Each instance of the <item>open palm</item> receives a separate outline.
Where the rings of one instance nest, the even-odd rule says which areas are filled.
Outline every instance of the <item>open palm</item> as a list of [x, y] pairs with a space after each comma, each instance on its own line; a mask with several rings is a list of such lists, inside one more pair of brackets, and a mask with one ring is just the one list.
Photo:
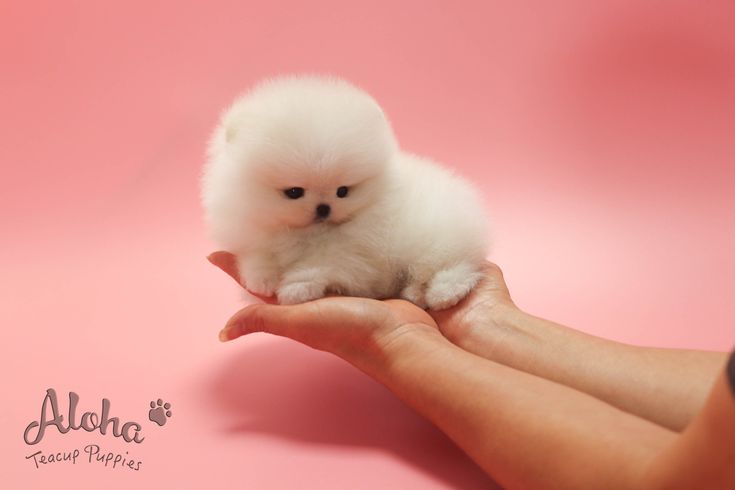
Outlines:
[[[458, 344], [474, 325], [481, 324], [476, 320], [481, 315], [488, 319], [493, 311], [514, 306], [500, 270], [496, 265], [488, 262], [484, 265], [485, 277], [465, 299], [452, 308], [436, 312], [428, 312], [407, 301], [398, 299], [378, 300], [365, 298], [334, 296], [295, 305], [274, 305], [275, 298], [258, 296], [266, 304], [251, 305], [240, 310], [232, 316], [220, 334], [220, 340], [227, 341], [254, 332], [266, 332], [291, 338], [316, 349], [332, 352], [350, 361], [364, 354], [371, 355], [376, 347], [384, 347], [402, 334], [415, 329], [428, 329], [442, 334]], [[234, 255], [220, 251], [210, 255], [207, 260], [241, 283]]]
[[[287, 337], [317, 349], [334, 353], [354, 363], [359, 362], [360, 357], [373, 355], [376, 351], [388, 348], [390, 343], [401, 335], [416, 329], [432, 331], [439, 335], [438, 326], [432, 317], [424, 310], [405, 300], [379, 300], [364, 298], [333, 296], [295, 305], [274, 305], [273, 298], [261, 297], [266, 303], [247, 306], [233, 315], [220, 333], [220, 340], [228, 341], [253, 332], [265, 332]], [[209, 261], [240, 282], [234, 256], [226, 252], [215, 252], [208, 257]]]

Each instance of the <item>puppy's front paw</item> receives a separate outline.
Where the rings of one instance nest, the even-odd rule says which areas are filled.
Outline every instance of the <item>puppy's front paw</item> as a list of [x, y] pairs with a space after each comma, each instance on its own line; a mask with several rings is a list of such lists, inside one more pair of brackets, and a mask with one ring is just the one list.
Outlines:
[[279, 278], [275, 275], [264, 275], [254, 274], [251, 276], [246, 277], [244, 286], [251, 292], [261, 296], [269, 297], [274, 295], [279, 283]]
[[302, 303], [324, 297], [325, 293], [325, 287], [315, 282], [293, 282], [279, 287], [277, 294], [278, 302], [285, 305]]

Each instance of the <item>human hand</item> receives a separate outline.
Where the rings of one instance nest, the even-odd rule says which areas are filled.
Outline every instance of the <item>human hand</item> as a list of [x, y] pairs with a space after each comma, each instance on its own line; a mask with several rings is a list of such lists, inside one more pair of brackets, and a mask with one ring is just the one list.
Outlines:
[[[520, 312], [512, 300], [501, 270], [495, 263], [485, 262], [483, 266], [484, 277], [468, 295], [455, 306], [445, 310], [428, 312], [433, 319], [429, 326], [438, 329], [450, 341], [483, 356], [487, 354], [488, 345], [503, 337], [502, 331], [507, 330], [506, 318]], [[207, 257], [213, 264], [241, 283], [237, 268], [235, 256], [227, 252], [216, 252]], [[425, 321], [429, 315], [409, 302], [397, 300], [378, 302], [396, 308], [400, 307], [412, 311], [416, 318]], [[362, 305], [373, 304], [375, 300], [339, 297], [331, 299], [327, 304], [332, 308], [336, 305], [345, 305], [349, 302]], [[265, 297], [249, 292], [266, 303], [275, 304], [275, 297]], [[482, 345], [472, 345], [478, 343]]]
[[479, 330], [488, 335], [495, 335], [505, 322], [506, 317], [518, 311], [511, 298], [501, 270], [496, 264], [486, 261], [483, 265], [483, 277], [466, 298], [454, 306], [444, 310], [429, 312], [436, 322], [442, 334], [452, 342], [462, 347], [466, 347], [472, 337], [477, 335]]
[[[258, 304], [245, 307], [232, 316], [220, 333], [220, 340], [229, 341], [254, 332], [265, 332], [290, 338], [316, 349], [333, 353], [369, 373], [376, 359], [385, 356], [387, 352], [404, 345], [417, 335], [442, 338], [436, 323], [427, 312], [405, 300], [378, 300], [363, 298], [332, 296], [296, 305], [274, 305], [274, 298], [257, 296], [269, 304]], [[210, 262], [241, 283], [234, 256], [226, 252], [216, 252], [207, 257]]]

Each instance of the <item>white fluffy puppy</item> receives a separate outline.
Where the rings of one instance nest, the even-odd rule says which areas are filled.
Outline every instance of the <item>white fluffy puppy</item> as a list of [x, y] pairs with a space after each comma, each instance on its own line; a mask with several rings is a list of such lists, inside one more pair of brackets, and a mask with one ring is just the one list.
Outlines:
[[375, 298], [402, 297], [422, 307], [438, 310], [450, 307], [466, 296], [480, 278], [479, 269], [487, 251], [486, 221], [481, 200], [471, 185], [445, 168], [423, 158], [400, 151], [388, 121], [376, 101], [360, 89], [340, 79], [309, 76], [295, 76], [267, 80], [233, 103], [224, 113], [210, 143], [202, 184], [202, 197], [208, 226], [215, 243], [236, 255], [240, 272], [247, 289], [261, 295], [276, 295], [281, 304], [293, 304], [320, 298], [330, 293]]

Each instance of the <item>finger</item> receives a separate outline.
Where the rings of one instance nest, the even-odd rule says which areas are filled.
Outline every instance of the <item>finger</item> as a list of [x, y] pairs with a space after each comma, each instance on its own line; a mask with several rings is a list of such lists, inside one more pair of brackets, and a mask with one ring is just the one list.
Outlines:
[[216, 251], [206, 257], [208, 261], [232, 277], [236, 281], [240, 284], [240, 277], [237, 265], [236, 255], [225, 251]]
[[223, 342], [236, 339], [241, 336], [257, 332], [264, 332], [296, 339], [294, 336], [294, 331], [292, 319], [294, 309], [303, 309], [301, 305], [287, 306], [282, 306], [263, 304], [261, 305], [251, 305], [239, 311], [229, 319], [225, 326], [219, 333], [219, 339]]
[[383, 310], [384, 304], [377, 301], [343, 297], [341, 298], [325, 298], [305, 303], [293, 305], [275, 305], [265, 304], [248, 306], [234, 314], [220, 333], [220, 341], [227, 341], [255, 332], [264, 332], [286, 337], [316, 348], [319, 344], [335, 335], [342, 335], [354, 325], [366, 326], [383, 324], [387, 313]]

